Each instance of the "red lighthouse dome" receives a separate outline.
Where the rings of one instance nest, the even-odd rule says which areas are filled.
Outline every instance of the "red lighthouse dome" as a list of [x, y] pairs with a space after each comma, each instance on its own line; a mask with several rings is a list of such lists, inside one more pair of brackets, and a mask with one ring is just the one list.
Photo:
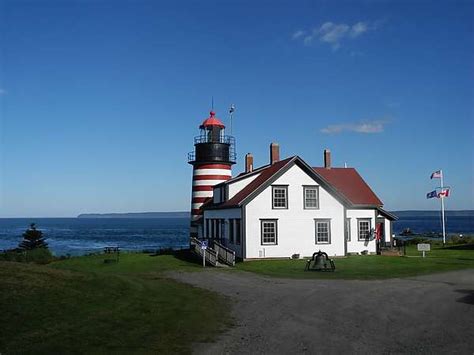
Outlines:
[[203, 121], [204, 122], [200, 125], [200, 129], [203, 129], [213, 127], [225, 128], [225, 125], [221, 122], [219, 118], [215, 117], [215, 113], [214, 111], [210, 111], [210, 117], [209, 117]]

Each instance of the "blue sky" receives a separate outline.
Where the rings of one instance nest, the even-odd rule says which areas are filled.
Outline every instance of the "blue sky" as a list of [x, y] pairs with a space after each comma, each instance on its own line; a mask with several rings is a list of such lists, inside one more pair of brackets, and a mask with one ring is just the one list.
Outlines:
[[0, 217], [41, 216], [72, 216], [88, 212], [124, 212], [189, 210], [192, 169], [186, 158], [201, 121], [207, 117], [213, 95], [218, 117], [228, 124], [227, 109], [232, 102], [237, 106], [233, 132], [237, 141], [238, 162], [233, 173], [242, 171], [244, 153], [253, 152], [256, 165], [267, 164], [269, 142], [280, 142], [282, 157], [297, 154], [314, 166], [322, 165], [323, 148], [331, 148], [334, 166], [355, 166], [389, 209], [439, 209], [439, 201], [425, 199], [437, 182], [428, 178], [433, 171], [442, 168], [453, 193], [446, 202], [449, 209], [474, 209], [474, 165], [472, 141], [474, 136], [474, 3], [470, 1], [179, 1], [0, 1]]

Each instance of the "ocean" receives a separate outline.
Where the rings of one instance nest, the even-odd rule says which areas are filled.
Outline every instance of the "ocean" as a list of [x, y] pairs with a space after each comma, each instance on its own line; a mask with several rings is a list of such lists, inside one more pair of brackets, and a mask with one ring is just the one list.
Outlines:
[[37, 228], [42, 231], [51, 250], [57, 255], [80, 255], [100, 251], [107, 246], [118, 246], [123, 250], [137, 251], [146, 250], [153, 250], [167, 248], [179, 249], [189, 247], [189, 219], [179, 218], [127, 218], [123, 219], [117, 218], [100, 218], [96, 219], [80, 218], [2, 218], [0, 222], [0, 250], [17, 247], [22, 238], [22, 234], [32, 222], [36, 223]]
[[[36, 223], [38, 229], [42, 230], [52, 251], [57, 255], [82, 255], [88, 253], [100, 251], [106, 246], [118, 246], [123, 250], [139, 251], [144, 250], [154, 250], [166, 248], [180, 249], [188, 247], [189, 218], [100, 218], [96, 219], [80, 218], [0, 218], [0, 250], [14, 248], [18, 245], [22, 238], [22, 234], [32, 222]], [[393, 232], [397, 235], [406, 228], [410, 228], [414, 233], [441, 232], [441, 219], [436, 216], [404, 215], [394, 223]], [[447, 232], [453, 234], [474, 234], [474, 216], [447, 216]]]

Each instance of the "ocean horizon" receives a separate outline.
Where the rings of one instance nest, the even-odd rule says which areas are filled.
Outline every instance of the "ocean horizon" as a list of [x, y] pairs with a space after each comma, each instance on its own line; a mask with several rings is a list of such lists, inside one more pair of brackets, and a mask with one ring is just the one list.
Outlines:
[[[118, 246], [123, 250], [133, 251], [188, 248], [189, 242], [189, 218], [106, 218], [102, 217], [98, 218], [31, 218], [0, 218], [0, 250], [16, 248], [22, 239], [22, 235], [31, 223], [36, 223], [38, 229], [43, 231], [50, 248], [55, 255], [80, 255], [102, 251], [105, 246]], [[428, 213], [417, 211], [410, 213], [403, 212], [393, 226], [393, 232], [397, 235], [407, 228], [416, 233], [441, 233], [441, 217], [435, 213]], [[446, 217], [447, 233], [452, 235], [467, 234], [474, 234], [474, 211], [460, 215], [456, 215], [456, 211], [448, 211]]]

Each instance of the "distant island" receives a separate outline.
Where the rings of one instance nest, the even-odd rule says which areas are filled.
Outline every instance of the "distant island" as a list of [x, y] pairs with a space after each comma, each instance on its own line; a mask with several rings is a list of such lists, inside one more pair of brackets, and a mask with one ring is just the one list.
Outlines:
[[[190, 212], [182, 211], [176, 212], [152, 212], [130, 213], [87, 213], [78, 215], [77, 218], [152, 218], [190, 218]], [[406, 210], [402, 211], [390, 211], [399, 218], [408, 217], [436, 217], [440, 215], [440, 211], [432, 210]], [[451, 217], [474, 217], [474, 210], [451, 210], [446, 212], [446, 216]]]
[[[390, 211], [398, 217], [436, 217], [440, 215], [440, 210], [405, 210], [401, 211]], [[474, 210], [446, 210], [446, 216], [451, 217], [474, 217]]]
[[76, 217], [78, 218], [156, 218], [190, 218], [190, 212], [185, 212], [181, 211], [179, 212], [153, 212], [131, 213], [93, 213], [81, 214]]

